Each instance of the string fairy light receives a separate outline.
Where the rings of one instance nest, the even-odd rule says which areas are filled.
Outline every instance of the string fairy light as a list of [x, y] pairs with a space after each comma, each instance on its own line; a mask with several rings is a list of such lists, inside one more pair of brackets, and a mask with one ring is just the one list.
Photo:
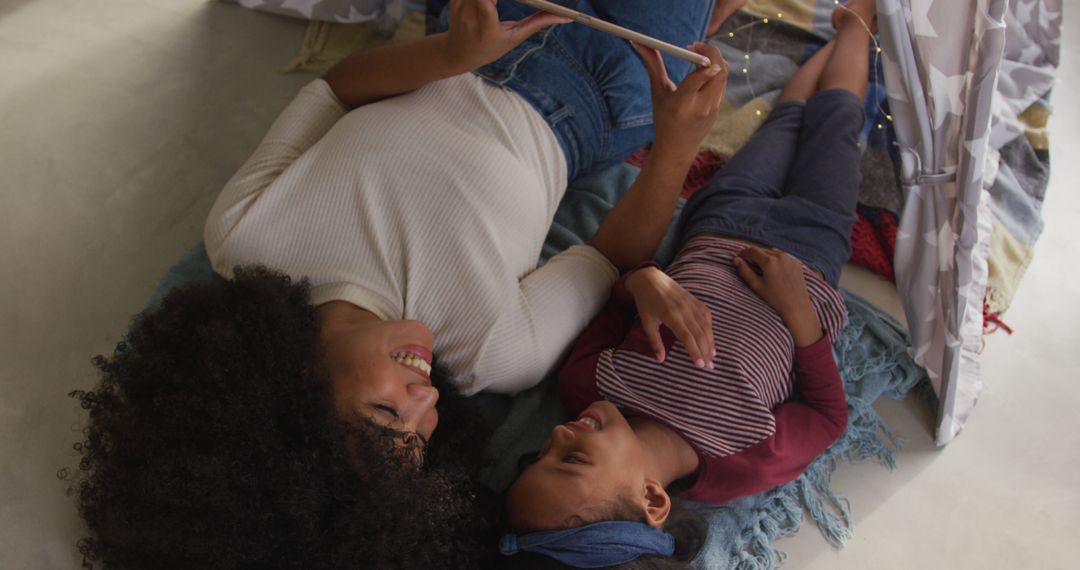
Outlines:
[[[871, 39], [874, 49], [874, 59], [873, 68], [874, 78], [873, 85], [875, 101], [880, 115], [884, 117], [887, 122], [893, 122], [893, 117], [882, 106], [877, 95], [879, 80], [878, 68], [883, 50], [877, 37], [863, 18], [856, 12], [852, 10], [838, 0], [833, 0], [834, 4], [839, 8], [853, 15], [864, 29]], [[745, 51], [743, 58], [744, 62], [741, 70], [751, 94], [751, 99], [756, 99], [757, 95], [750, 78], [750, 70], [752, 37], [754, 28], [759, 25], [768, 25], [771, 20], [767, 17], [760, 17], [737, 27], [733, 30], [729, 31], [727, 35], [729, 39], [735, 39], [737, 31], [748, 30]], [[782, 20], [783, 12], [777, 12], [776, 16], [777, 20]], [[762, 116], [763, 112], [759, 108], [754, 112], [758, 116]], [[885, 125], [877, 122], [877, 129], [883, 129]]]

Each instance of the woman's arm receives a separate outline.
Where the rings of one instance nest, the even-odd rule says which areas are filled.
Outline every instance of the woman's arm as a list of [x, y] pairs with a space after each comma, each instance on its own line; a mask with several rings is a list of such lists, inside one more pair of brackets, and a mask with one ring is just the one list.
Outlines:
[[325, 135], [347, 111], [323, 81], [314, 80], [302, 89], [277, 118], [253, 153], [223, 188], [209, 214], [204, 231], [204, 239], [207, 251], [216, 271], [226, 274], [233, 269], [228, 262], [220, 261], [219, 256], [223, 244], [254, 202], [291, 164]]
[[475, 375], [487, 383], [483, 389], [494, 393], [515, 394], [540, 382], [566, 355], [574, 340], [602, 308], [612, 286], [618, 280], [618, 273], [608, 260], [593, 248], [577, 244], [551, 258], [548, 262], [519, 280], [518, 293], [505, 301], [498, 320], [483, 342], [482, 354]]
[[452, 0], [449, 31], [411, 41], [396, 43], [354, 53], [331, 68], [323, 77], [341, 102], [352, 108], [411, 91], [433, 81], [461, 74], [496, 60], [533, 34], [546, 26], [570, 21], [549, 13], [539, 12], [520, 21], [499, 22], [496, 4], [489, 0]]
[[428, 83], [468, 71], [460, 62], [452, 61], [446, 48], [448, 33], [440, 33], [419, 39], [386, 45], [354, 53], [338, 63], [323, 76], [335, 94], [346, 106], [353, 108], [411, 91]]
[[[483, 377], [499, 379], [485, 389], [502, 393], [515, 393], [534, 385], [564, 356], [573, 339], [588, 325], [575, 344], [569, 359], [560, 374], [559, 391], [568, 407], [571, 401], [584, 401], [585, 406], [595, 400], [592, 396], [595, 365], [601, 353], [622, 343], [636, 316], [640, 316], [648, 346], [632, 347], [644, 353], [650, 349], [661, 362], [666, 352], [660, 325], [666, 326], [685, 347], [698, 366], [710, 366], [716, 352], [712, 342], [711, 316], [707, 307], [662, 272], [651, 261], [619, 277], [611, 263], [594, 248], [578, 245], [561, 253], [519, 281], [520, 295], [507, 306], [486, 346], [485, 368], [477, 372]], [[598, 313], [609, 289], [611, 297], [603, 311]]]
[[699, 43], [690, 47], [714, 61], [713, 67], [696, 69], [677, 88], [668, 77], [658, 51], [638, 47], [650, 76], [656, 135], [648, 158], [638, 178], [607, 215], [589, 244], [601, 252], [621, 271], [626, 271], [653, 256], [668, 227], [684, 181], [702, 140], [711, 127], [722, 103], [727, 79], [727, 65], [716, 46]]

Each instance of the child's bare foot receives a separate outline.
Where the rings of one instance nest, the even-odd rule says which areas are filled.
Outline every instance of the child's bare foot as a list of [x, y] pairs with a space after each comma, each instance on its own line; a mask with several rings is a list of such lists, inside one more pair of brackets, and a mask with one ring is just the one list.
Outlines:
[[878, 34], [877, 21], [876, 0], [848, 0], [848, 1], [836, 7], [832, 14], [832, 26], [838, 31], [849, 21], [855, 25], [861, 27], [860, 18], [870, 30], [872, 34]]
[[710, 37], [716, 33], [724, 22], [733, 14], [747, 4], [747, 0], [716, 0], [716, 4], [708, 25], [706, 37]]

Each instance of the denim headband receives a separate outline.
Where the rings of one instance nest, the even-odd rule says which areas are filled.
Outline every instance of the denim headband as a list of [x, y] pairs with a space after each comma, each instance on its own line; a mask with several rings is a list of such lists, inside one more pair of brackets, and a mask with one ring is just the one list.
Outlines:
[[640, 522], [620, 521], [606, 521], [565, 530], [536, 532], [522, 535], [507, 533], [500, 540], [500, 553], [508, 556], [524, 551], [544, 555], [576, 568], [594, 568], [624, 564], [644, 555], [655, 555], [670, 556], [674, 553], [675, 541], [672, 535]]

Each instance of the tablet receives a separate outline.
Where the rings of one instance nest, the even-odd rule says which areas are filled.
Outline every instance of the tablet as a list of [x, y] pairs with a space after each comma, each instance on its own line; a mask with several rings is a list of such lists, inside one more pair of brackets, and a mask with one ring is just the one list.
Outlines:
[[712, 64], [708, 57], [617, 25], [546, 0], [517, 0], [517, 1], [544, 11], [572, 19], [577, 22], [645, 46], [651, 47], [675, 57], [689, 61], [703, 67], [707, 67]]

